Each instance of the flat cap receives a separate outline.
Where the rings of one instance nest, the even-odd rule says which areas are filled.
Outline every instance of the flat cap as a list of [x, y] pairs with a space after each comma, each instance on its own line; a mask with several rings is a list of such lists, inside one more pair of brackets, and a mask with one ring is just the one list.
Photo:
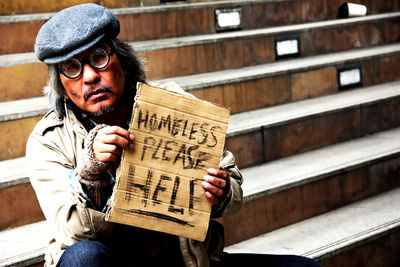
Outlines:
[[48, 64], [58, 63], [70, 58], [80, 53], [94, 45], [105, 37], [114, 38], [119, 34], [120, 28], [118, 18], [108, 9], [98, 5], [90, 3], [73, 6], [60, 11], [44, 24], [39, 31], [36, 40], [34, 49], [38, 59]]

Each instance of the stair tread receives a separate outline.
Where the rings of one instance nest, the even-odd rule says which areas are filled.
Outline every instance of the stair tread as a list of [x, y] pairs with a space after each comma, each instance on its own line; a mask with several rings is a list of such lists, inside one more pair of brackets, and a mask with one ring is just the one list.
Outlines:
[[296, 24], [292, 25], [278, 26], [266, 28], [245, 30], [230, 32], [224, 32], [220, 33], [190, 36], [178, 37], [134, 42], [130, 42], [136, 51], [147, 51], [192, 45], [225, 41], [228, 40], [238, 40], [248, 38], [254, 38], [262, 36], [275, 35], [281, 35], [296, 32], [309, 31], [320, 28], [341, 27], [352, 24], [361, 23], [367, 23], [373, 21], [379, 20], [394, 19], [400, 17], [400, 12], [392, 12], [381, 14], [350, 18], [345, 20], [339, 19], [330, 20]]
[[355, 244], [361, 244], [400, 227], [400, 209], [393, 203], [400, 203], [400, 188], [393, 190], [346, 206], [338, 209], [291, 225], [227, 247], [226, 251], [233, 253], [245, 253], [292, 254], [301, 255], [313, 258], [322, 258], [325, 256], [336, 254]]
[[235, 114], [230, 117], [228, 128], [228, 135], [231, 136], [239, 134], [262, 127], [269, 127], [278, 125], [289, 121], [316, 115], [321, 115], [329, 112], [342, 110], [348, 108], [353, 108], [358, 106], [377, 102], [383, 99], [399, 96], [400, 92], [400, 81], [393, 82], [382, 84], [351, 90], [329, 95], [298, 101], [283, 104]]
[[[219, 1], [198, 2], [186, 3], [183, 2], [179, 3], [172, 3], [165, 5], [158, 5], [135, 7], [112, 8], [110, 9], [116, 16], [123, 15], [130, 15], [144, 13], [157, 12], [161, 12], [171, 10], [191, 9], [195, 8], [216, 7], [220, 7], [232, 5], [240, 5], [252, 3], [268, 2], [272, 0], [221, 0]], [[0, 16], [0, 24], [11, 23], [25, 22], [36, 21], [45, 21], [49, 19], [57, 13], [55, 12], [44, 12], [42, 13], [32, 13], [24, 14], [6, 15]]]
[[0, 266], [5, 266], [10, 265], [14, 263], [19, 263], [30, 260], [33, 258], [38, 257], [42, 259], [43, 255], [49, 239], [47, 235], [48, 231], [48, 225], [46, 221], [35, 223], [3, 231], [0, 232], [0, 243], [2, 248], [0, 251]]
[[[341, 52], [290, 60], [231, 70], [226, 70], [209, 73], [206, 73], [159, 80], [155, 81], [161, 83], [173, 80], [183, 88], [187, 90], [211, 86], [218, 84], [224, 84], [259, 78], [263, 76], [274, 75], [286, 72], [305, 70], [309, 68], [314, 68], [329, 64], [337, 64], [352, 60], [393, 53], [400, 52], [400, 44], [392, 44], [378, 47], [360, 49], [351, 51]], [[47, 104], [42, 96], [34, 98], [2, 102], [0, 109], [0, 121], [43, 115], [48, 109], [46, 108]], [[264, 108], [259, 110], [248, 112], [248, 115], [252, 116], [253, 112], [264, 112]], [[240, 115], [244, 118], [247, 111]], [[282, 104], [282, 106], [294, 104], [297, 103]], [[390, 85], [395, 83], [387, 83]], [[385, 87], [385, 85], [379, 85]]]
[[[244, 30], [238, 31], [199, 35], [148, 40], [144, 41], [130, 42], [128, 43], [138, 52], [164, 49], [201, 44], [221, 42], [229, 40], [237, 40], [249, 38], [254, 38], [271, 35], [280, 35], [297, 32], [308, 31], [315, 29], [338, 27], [343, 27], [347, 25], [372, 22], [373, 21], [395, 19], [400, 17], [400, 12], [389, 12], [391, 13], [386, 13], [346, 19], [338, 19], [322, 21], [295, 24], [293, 25], [278, 26], [266, 28]], [[40, 62], [32, 51], [26, 53], [10, 54], [0, 55], [0, 66], [3, 67], [25, 64], [36, 63]]]
[[[377, 102], [378, 100], [399, 96], [400, 94], [400, 81], [365, 88], [357, 89], [337, 94], [299, 101], [261, 109], [231, 115], [228, 130], [228, 136], [233, 136], [263, 127], [269, 127], [290, 121], [311, 116], [317, 116], [326, 113], [341, 110], [347, 108], [353, 108], [360, 105]], [[16, 184], [25, 183], [27, 178], [26, 172], [24, 175], [24, 167], [21, 166], [24, 162], [24, 158], [0, 162], [0, 169], [4, 170], [0, 177], [0, 188], [7, 187]], [[37, 101], [37, 107], [41, 107], [44, 113], [47, 109], [42, 108], [45, 104], [45, 97], [40, 98], [3, 102], [0, 108], [0, 121], [4, 121], [6, 116], [16, 118], [23, 115], [17, 112], [29, 112], [24, 109], [29, 106], [34, 102]], [[13, 102], [16, 102], [19, 109], [13, 107]], [[35, 111], [35, 114], [40, 113]], [[19, 165], [20, 167], [13, 167]]]
[[[271, 194], [316, 181], [335, 174], [357, 168], [361, 166], [371, 164], [377, 161], [397, 156], [400, 152], [400, 139], [396, 137], [400, 136], [400, 128], [396, 128], [353, 140], [329, 146], [262, 164], [257, 166], [242, 169], [242, 173], [246, 178], [243, 186], [244, 202], [248, 202]], [[26, 161], [24, 157], [16, 159], [3, 161], [0, 162], [0, 169], [4, 170], [0, 175], [0, 188], [3, 188], [29, 182], [28, 175], [26, 171]], [[259, 179], [267, 173], [266, 179]]]
[[[355, 244], [363, 243], [387, 232], [400, 227], [400, 211], [394, 203], [400, 203], [400, 188], [345, 206], [338, 209], [279, 229], [230, 246], [224, 249], [231, 253], [258, 253], [281, 254], [293, 254], [316, 258], [337, 253]], [[47, 241], [45, 234], [48, 226], [46, 221], [35, 223], [0, 232], [0, 243], [4, 243], [0, 252], [0, 265], [5, 266], [15, 263], [20, 263], [33, 257], [42, 258]], [[336, 231], [331, 231], [334, 224]]]
[[356, 60], [361, 60], [371, 58], [376, 56], [389, 55], [400, 52], [400, 43], [396, 43], [394, 44], [384, 45], [366, 48], [356, 49], [314, 56], [280, 61], [235, 69], [224, 70], [220, 71], [190, 75], [179, 77], [175, 77], [157, 80], [157, 82], [164, 82], [173, 80], [187, 90], [192, 90], [206, 87], [210, 87], [223, 84], [227, 84], [239, 82], [266, 77], [279, 74], [295, 72], [319, 68], [330, 65], [347, 63]]
[[[281, 191], [296, 187], [306, 183], [310, 183], [340, 173], [392, 157], [400, 155], [400, 128], [385, 131], [372, 135], [333, 145], [285, 158], [280, 159], [256, 166], [243, 169], [242, 173], [245, 178], [243, 185], [244, 202], [248, 202], [258, 198], [266, 196]], [[265, 176], [265, 179], [259, 179]]]
[[43, 115], [49, 111], [49, 107], [46, 97], [36, 97], [34, 98], [22, 99], [18, 100], [8, 101], [1, 102], [0, 109], [0, 122], [3, 121], [14, 120], [23, 118], [36, 116]]
[[8, 160], [0, 161], [0, 168], [1, 172], [0, 179], [0, 189], [3, 188], [25, 183], [29, 182], [28, 174], [27, 173], [26, 158], [24, 157], [19, 157], [21, 158], [12, 159]]

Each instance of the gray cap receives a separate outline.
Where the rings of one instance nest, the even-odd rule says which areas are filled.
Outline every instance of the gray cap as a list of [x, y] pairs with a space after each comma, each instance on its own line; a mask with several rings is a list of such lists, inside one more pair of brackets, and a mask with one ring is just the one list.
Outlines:
[[66, 8], [55, 15], [41, 27], [37, 36], [34, 49], [38, 59], [46, 63], [51, 64], [58, 63], [74, 56], [84, 51], [97, 43], [105, 37], [114, 38], [119, 34], [119, 22], [117, 17], [108, 9], [95, 4], [83, 4]]

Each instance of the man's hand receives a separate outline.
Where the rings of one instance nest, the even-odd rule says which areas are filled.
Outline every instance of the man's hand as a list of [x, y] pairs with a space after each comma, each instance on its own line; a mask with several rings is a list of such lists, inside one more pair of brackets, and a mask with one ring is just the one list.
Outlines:
[[220, 170], [211, 168], [207, 170], [208, 174], [204, 176], [204, 180], [202, 183], [202, 187], [206, 190], [205, 194], [208, 200], [214, 205], [219, 205], [221, 202], [221, 197], [225, 195], [227, 193], [224, 191], [228, 190], [227, 186], [227, 182], [228, 174], [225, 170]]
[[94, 156], [98, 161], [105, 162], [112, 162], [116, 164], [119, 163], [120, 158], [122, 154], [123, 149], [129, 150], [133, 150], [133, 142], [134, 136], [128, 131], [120, 127], [116, 126], [108, 126], [99, 130], [94, 140], [93, 145], [93, 152]]

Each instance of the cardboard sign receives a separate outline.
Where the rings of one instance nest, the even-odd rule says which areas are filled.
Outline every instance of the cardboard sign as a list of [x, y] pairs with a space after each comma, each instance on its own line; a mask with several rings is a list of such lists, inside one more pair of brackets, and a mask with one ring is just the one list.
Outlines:
[[158, 88], [139, 83], [130, 127], [130, 131], [135, 137], [133, 151], [124, 151], [118, 171], [112, 199], [106, 214], [106, 220], [185, 237], [201, 241], [205, 240], [210, 216], [211, 204], [206, 198], [201, 184], [208, 168], [218, 168], [224, 146], [229, 117], [229, 109], [218, 106], [202, 100], [192, 98]]

